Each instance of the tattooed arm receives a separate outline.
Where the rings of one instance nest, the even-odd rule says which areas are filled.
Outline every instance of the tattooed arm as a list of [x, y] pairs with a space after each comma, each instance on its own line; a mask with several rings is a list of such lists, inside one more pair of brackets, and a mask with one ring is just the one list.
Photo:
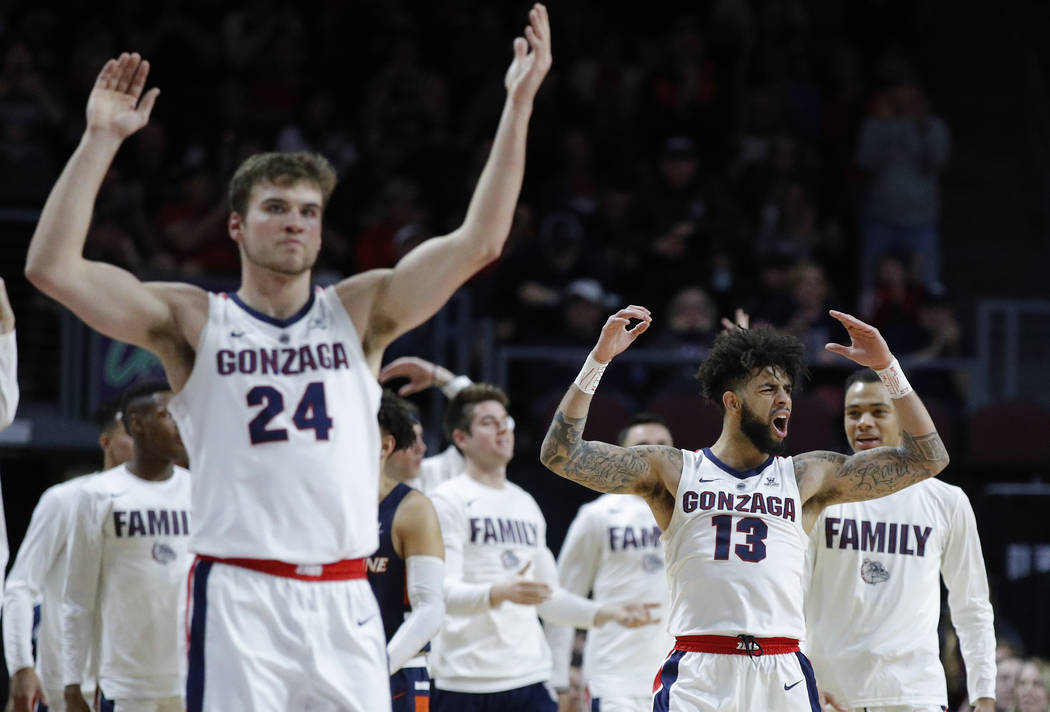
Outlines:
[[[896, 447], [881, 447], [856, 453], [850, 456], [824, 451], [806, 453], [793, 458], [797, 480], [804, 505], [804, 523], [807, 518], [805, 509], [819, 510], [830, 504], [879, 498], [938, 474], [949, 462], [948, 454], [924, 405], [915, 391], [893, 400], [902, 430], [902, 444]], [[852, 339], [851, 346], [828, 345], [828, 350], [844, 355], [860, 364], [878, 369], [887, 367], [894, 358], [877, 330], [845, 314], [832, 312], [846, 327]]]
[[940, 436], [934, 431], [921, 435], [913, 435], [905, 431], [902, 435], [902, 444], [897, 447], [881, 447], [856, 453], [850, 456], [824, 451], [808, 452], [793, 458], [796, 474], [804, 500], [807, 489], [811, 496], [823, 500], [823, 506], [840, 502], [859, 501], [881, 497], [938, 474], [947, 465], [949, 458]]
[[[561, 402], [542, 445], [540, 457], [543, 464], [557, 474], [600, 492], [632, 493], [644, 496], [656, 512], [656, 503], [675, 493], [682, 466], [681, 450], [666, 446], [641, 446], [625, 448], [598, 441], [584, 441], [582, 436], [592, 396], [573, 384]], [[648, 309], [632, 306], [621, 310], [608, 319], [592, 355], [600, 363], [605, 364], [628, 347], [648, 326], [651, 320]], [[640, 321], [635, 327], [628, 329], [631, 318]]]

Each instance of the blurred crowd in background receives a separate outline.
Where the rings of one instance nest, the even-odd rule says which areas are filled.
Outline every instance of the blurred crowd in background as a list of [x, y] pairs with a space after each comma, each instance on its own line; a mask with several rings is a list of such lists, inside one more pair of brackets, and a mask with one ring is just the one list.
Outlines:
[[[814, 369], [828, 364], [823, 344], [843, 337], [827, 308], [851, 311], [877, 325], [897, 354], [912, 361], [954, 358], [974, 351], [942, 267], [940, 176], [952, 157], [951, 128], [932, 103], [918, 52], [921, 3], [812, 0], [703, 0], [686, 13], [669, 3], [625, 10], [596, 0], [551, 3], [555, 63], [532, 116], [525, 187], [504, 256], [466, 286], [474, 317], [489, 320], [495, 344], [591, 347], [609, 312], [626, 303], [643, 304], [655, 315], [644, 345], [699, 359], [735, 308], [800, 337]], [[432, 0], [207, 2], [200, 0], [90, 4], [77, 8], [44, 0], [0, 13], [0, 210], [24, 216], [38, 211], [82, 132], [85, 99], [103, 62], [124, 50], [138, 51], [153, 64], [149, 84], [162, 88], [151, 122], [125, 145], [102, 188], [86, 248], [87, 256], [126, 267], [147, 278], [229, 283], [238, 272], [238, 254], [226, 231], [226, 182], [244, 157], [265, 150], [321, 152], [336, 166], [340, 181], [328, 207], [318, 278], [324, 281], [394, 263], [414, 245], [458, 226], [488, 149], [503, 97], [502, 75], [525, 8], [472, 0]], [[627, 369], [609, 378], [609, 389], [682, 390], [678, 376]], [[1017, 709], [1047, 710], [1048, 666], [1039, 660], [1005, 667], [1022, 685], [1042, 689], [1042, 702]], [[963, 401], [965, 384], [945, 374], [921, 383], [924, 397], [950, 405]], [[3, 275], [20, 275], [25, 254], [3, 257]], [[562, 379], [543, 375], [551, 392], [562, 393], [576, 368]], [[54, 311], [49, 301], [36, 294], [27, 313]], [[950, 683], [958, 700], [962, 671], [949, 665]], [[527, 379], [511, 396], [538, 393]], [[29, 378], [56, 378], [27, 364]], [[841, 409], [840, 390], [828, 400], [830, 411]]]
[[[949, 128], [931, 106], [907, 44], [902, 4], [715, 1], [697, 4], [692, 14], [623, 15], [592, 1], [556, 7], [557, 64], [533, 117], [526, 185], [512, 239], [502, 259], [471, 285], [484, 312], [496, 318], [500, 343], [589, 344], [609, 309], [627, 301], [651, 308], [659, 331], [646, 340], [670, 348], [703, 348], [718, 330], [718, 316], [737, 307], [803, 338], [814, 361], [826, 358], [821, 346], [837, 333], [827, 307], [853, 310], [876, 323], [900, 354], [933, 358], [960, 354], [965, 341], [939, 271], [939, 176], [950, 157]], [[188, 277], [235, 273], [238, 255], [226, 234], [224, 185], [241, 158], [261, 150], [309, 150], [324, 153], [339, 171], [340, 184], [329, 206], [321, 268], [336, 276], [391, 265], [414, 244], [457, 226], [485, 154], [500, 104], [502, 73], [517, 15], [501, 6], [465, 0], [354, 3], [350, 12], [335, 2], [284, 3], [268, 0], [244, 6], [211, 2], [115, 3], [73, 17], [46, 2], [6, 16], [0, 84], [0, 203], [38, 209], [80, 134], [85, 97], [104, 59], [131, 48], [152, 61], [150, 82], [163, 90], [152, 121], [122, 152], [102, 189], [87, 254], [150, 275]]]

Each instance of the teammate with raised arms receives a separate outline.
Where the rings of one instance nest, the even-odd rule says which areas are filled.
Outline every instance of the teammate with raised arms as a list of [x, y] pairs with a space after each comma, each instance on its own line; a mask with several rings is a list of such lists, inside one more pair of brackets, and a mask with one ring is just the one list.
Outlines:
[[628, 448], [581, 439], [591, 398], [607, 365], [651, 325], [651, 315], [645, 307], [629, 306], [610, 317], [578, 377], [559, 406], [541, 449], [541, 460], [555, 473], [601, 492], [635, 493], [647, 500], [662, 531], [671, 598], [669, 628], [677, 641], [655, 682], [654, 711], [692, 712], [724, 710], [820, 710], [812, 668], [797, 644], [805, 635], [803, 596], [807, 533], [825, 505], [880, 497], [939, 473], [949, 460], [934, 424], [878, 331], [848, 314], [832, 311], [851, 336], [851, 345], [827, 344], [827, 349], [878, 371], [897, 407], [903, 436], [901, 446], [878, 448], [849, 456], [823, 451], [782, 458], [791, 410], [791, 390], [803, 375], [802, 346], [796, 338], [767, 329], [731, 329], [720, 335], [697, 373], [704, 394], [723, 410], [723, 430], [713, 446], [694, 452], [656, 445]]
[[159, 357], [177, 395], [171, 403], [194, 470], [192, 550], [199, 556], [193, 574], [186, 709], [296, 709], [385, 710], [390, 706], [385, 640], [374, 597], [365, 579], [365, 560], [377, 547], [379, 433], [376, 418], [380, 392], [375, 380], [385, 346], [434, 314], [468, 278], [500, 254], [510, 228], [524, 173], [526, 135], [535, 95], [552, 62], [547, 10], [539, 3], [531, 8], [524, 36], [513, 40], [514, 56], [505, 77], [507, 96], [490, 152], [461, 226], [450, 234], [425, 241], [392, 268], [361, 273], [323, 290], [311, 286], [311, 270], [320, 249], [323, 211], [336, 179], [328, 162], [312, 154], [262, 154], [247, 158], [231, 180], [228, 231], [241, 254], [241, 285], [235, 294], [212, 294], [186, 283], [143, 283], [124, 269], [83, 258], [84, 244], [99, 187], [122, 142], [146, 124], [160, 90], [145, 90], [149, 64], [137, 54], [123, 54], [105, 64], [88, 99], [86, 131], [48, 198], [29, 249], [25, 273], [32, 283], [103, 334], [150, 350]]

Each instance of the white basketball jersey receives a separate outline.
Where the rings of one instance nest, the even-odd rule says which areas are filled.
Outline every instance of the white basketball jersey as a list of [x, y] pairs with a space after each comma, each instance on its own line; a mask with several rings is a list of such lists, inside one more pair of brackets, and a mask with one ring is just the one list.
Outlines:
[[197, 553], [226, 558], [272, 559], [297, 564], [321, 564], [368, 556], [377, 548], [378, 477], [380, 440], [377, 418], [381, 390], [365, 361], [358, 334], [333, 288], [315, 289], [301, 311], [287, 320], [275, 320], [248, 307], [234, 294], [209, 294], [209, 316], [198, 343], [194, 368], [184, 388], [170, 402], [194, 471], [193, 492], [194, 532], [190, 547]]
[[948, 588], [951, 615], [965, 660], [970, 699], [994, 695], [995, 669], [994, 627], [982, 554], [972, 509], [962, 489], [931, 478], [879, 499], [828, 506], [819, 517], [810, 535], [811, 580], [805, 606], [808, 630], [806, 650], [821, 683], [847, 707], [947, 705], [946, 679], [939, 655], [938, 624], [941, 612], [941, 573]]
[[801, 524], [801, 503], [791, 458], [772, 457], [757, 468], [741, 472], [723, 464], [706, 448], [700, 452], [683, 451], [683, 468], [671, 521], [663, 537], [671, 599], [669, 630], [673, 635], [711, 635], [804, 638], [805, 629], [803, 614], [803, 580], [807, 539]]
[[[660, 624], [632, 629], [613, 624], [588, 630], [583, 655], [583, 676], [593, 698], [648, 697], [652, 691], [652, 681], [675, 641], [661, 629], [666, 625], [669, 596], [659, 529], [650, 508], [643, 498], [634, 495], [606, 494], [582, 507], [571, 525], [560, 553], [558, 564], [561, 586], [575, 593], [585, 596], [590, 590], [595, 601], [605, 604], [641, 602], [660, 604], [651, 612]], [[559, 669], [557, 675], [567, 674], [569, 649], [565, 646], [555, 663]]]

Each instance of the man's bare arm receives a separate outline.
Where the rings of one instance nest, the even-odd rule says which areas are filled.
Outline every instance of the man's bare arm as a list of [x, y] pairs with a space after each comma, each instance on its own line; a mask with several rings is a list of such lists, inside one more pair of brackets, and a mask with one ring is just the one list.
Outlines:
[[531, 9], [525, 35], [514, 40], [514, 58], [506, 76], [507, 97], [490, 153], [475, 190], [462, 225], [448, 235], [427, 240], [404, 257], [377, 282], [375, 295], [367, 300], [351, 299], [349, 290], [340, 289], [340, 296], [363, 335], [366, 354], [381, 350], [398, 336], [420, 324], [437, 312], [466, 280], [500, 255], [510, 231], [524, 175], [526, 138], [535, 95], [552, 64], [549, 23], [546, 8], [538, 3]]
[[[592, 397], [574, 382], [561, 401], [542, 444], [540, 458], [544, 465], [557, 474], [600, 492], [635, 493], [651, 500], [657, 493], [667, 491], [674, 492], [682, 465], [682, 451], [668, 446], [641, 446], [626, 448], [598, 441], [584, 441], [582, 437]], [[607, 364], [647, 329], [651, 320], [648, 309], [631, 305], [608, 318], [592, 356], [599, 364]], [[627, 328], [633, 318], [640, 321], [634, 328]]]
[[150, 346], [161, 332], [174, 331], [173, 313], [166, 286], [144, 285], [132, 274], [115, 266], [84, 259], [83, 250], [97, 194], [112, 161], [125, 139], [146, 124], [158, 92], [155, 88], [143, 94], [150, 64], [135, 54], [126, 53], [104, 65], [89, 98], [87, 109], [87, 127], [81, 141], [49, 195], [30, 244], [25, 271], [27, 279], [42, 291], [69, 308], [94, 329], [114, 338], [141, 346]]
[[[893, 399], [902, 430], [902, 444], [898, 447], [881, 447], [847, 456], [829, 452], [807, 453], [794, 458], [797, 479], [804, 503], [810, 500], [821, 507], [840, 502], [858, 501], [885, 496], [941, 472], [949, 461], [948, 454], [932, 420], [918, 395], [911, 391]], [[832, 315], [845, 325], [852, 340], [849, 347], [833, 344], [826, 347], [829, 351], [843, 355], [859, 364], [881, 370], [896, 362], [886, 344], [876, 329], [848, 315], [832, 311]]]
[[935, 431], [921, 436], [913, 436], [904, 432], [901, 447], [881, 447], [847, 456], [839, 453], [820, 451], [806, 453], [793, 458], [796, 476], [800, 483], [800, 489], [804, 489], [803, 482], [810, 481], [819, 482], [819, 487], [815, 488], [814, 496], [825, 506], [836, 503], [867, 500], [885, 496], [937, 474], [947, 465], [949, 458], [940, 436]]
[[572, 401], [576, 395], [586, 399], [589, 407], [590, 397], [578, 390], [575, 385], [559, 407], [543, 442], [540, 459], [547, 468], [568, 479], [600, 492], [647, 494], [662, 486], [655, 474], [652, 465], [677, 471], [681, 470], [681, 452], [675, 448], [664, 446], [641, 446], [626, 448], [599, 441], [586, 441], [582, 439], [586, 416], [572, 418], [566, 412], [578, 405]]

